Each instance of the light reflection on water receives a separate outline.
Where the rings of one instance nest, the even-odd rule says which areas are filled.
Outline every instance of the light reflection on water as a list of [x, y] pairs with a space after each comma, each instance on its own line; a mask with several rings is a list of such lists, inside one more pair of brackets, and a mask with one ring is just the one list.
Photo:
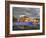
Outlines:
[[[17, 23], [18, 22], [14, 23], [13, 24], [13, 30], [26, 30], [24, 29], [28, 30], [31, 29], [29, 30], [36, 29], [40, 29], [40, 24], [34, 24], [31, 22], [27, 22], [23, 23], [23, 21], [21, 24], [21, 21], [19, 26], [19, 22]], [[26, 25], [26, 23], [27, 23], [27, 24]], [[25, 25], [24, 26], [24, 24], [25, 24]]]

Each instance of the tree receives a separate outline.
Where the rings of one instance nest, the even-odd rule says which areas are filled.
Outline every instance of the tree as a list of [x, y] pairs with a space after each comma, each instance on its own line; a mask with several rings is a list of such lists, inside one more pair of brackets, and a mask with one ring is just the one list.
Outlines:
[[13, 22], [17, 22], [17, 19], [14, 15], [13, 18]]

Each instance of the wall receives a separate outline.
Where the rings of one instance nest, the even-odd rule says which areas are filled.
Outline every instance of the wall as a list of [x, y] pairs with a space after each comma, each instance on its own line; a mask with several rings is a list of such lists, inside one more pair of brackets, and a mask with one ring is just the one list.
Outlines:
[[[2, 0], [0, 1], [0, 38], [4, 38], [5, 35], [5, 10], [4, 9], [5, 9], [5, 0]], [[24, 37], [16, 37], [16, 38], [45, 38], [46, 37], [46, 35], [40, 35], [40, 36], [24, 36]], [[16, 0], [16, 1], [43, 2], [45, 3], [46, 0]], [[13, 38], [12, 36], [11, 38]], [[12, 1], [13, 1], [13, 0]], [[15, 0], [14, 0], [15, 1]], [[45, 26], [46, 27], [46, 26]], [[46, 30], [46, 29], [45, 30]], [[15, 37], [14, 38], [15, 38]]]

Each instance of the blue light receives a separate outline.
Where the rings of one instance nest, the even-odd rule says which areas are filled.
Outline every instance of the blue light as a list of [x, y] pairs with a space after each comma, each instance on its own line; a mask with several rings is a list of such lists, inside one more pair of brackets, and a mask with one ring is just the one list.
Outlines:
[[32, 25], [34, 23], [30, 22], [16, 22], [16, 25]]

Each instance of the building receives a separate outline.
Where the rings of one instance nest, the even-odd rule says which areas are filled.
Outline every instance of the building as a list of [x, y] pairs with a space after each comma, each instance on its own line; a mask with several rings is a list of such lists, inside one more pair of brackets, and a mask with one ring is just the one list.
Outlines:
[[20, 18], [19, 21], [20, 22], [32, 22], [32, 18], [26, 17], [28, 16], [24, 16]]

